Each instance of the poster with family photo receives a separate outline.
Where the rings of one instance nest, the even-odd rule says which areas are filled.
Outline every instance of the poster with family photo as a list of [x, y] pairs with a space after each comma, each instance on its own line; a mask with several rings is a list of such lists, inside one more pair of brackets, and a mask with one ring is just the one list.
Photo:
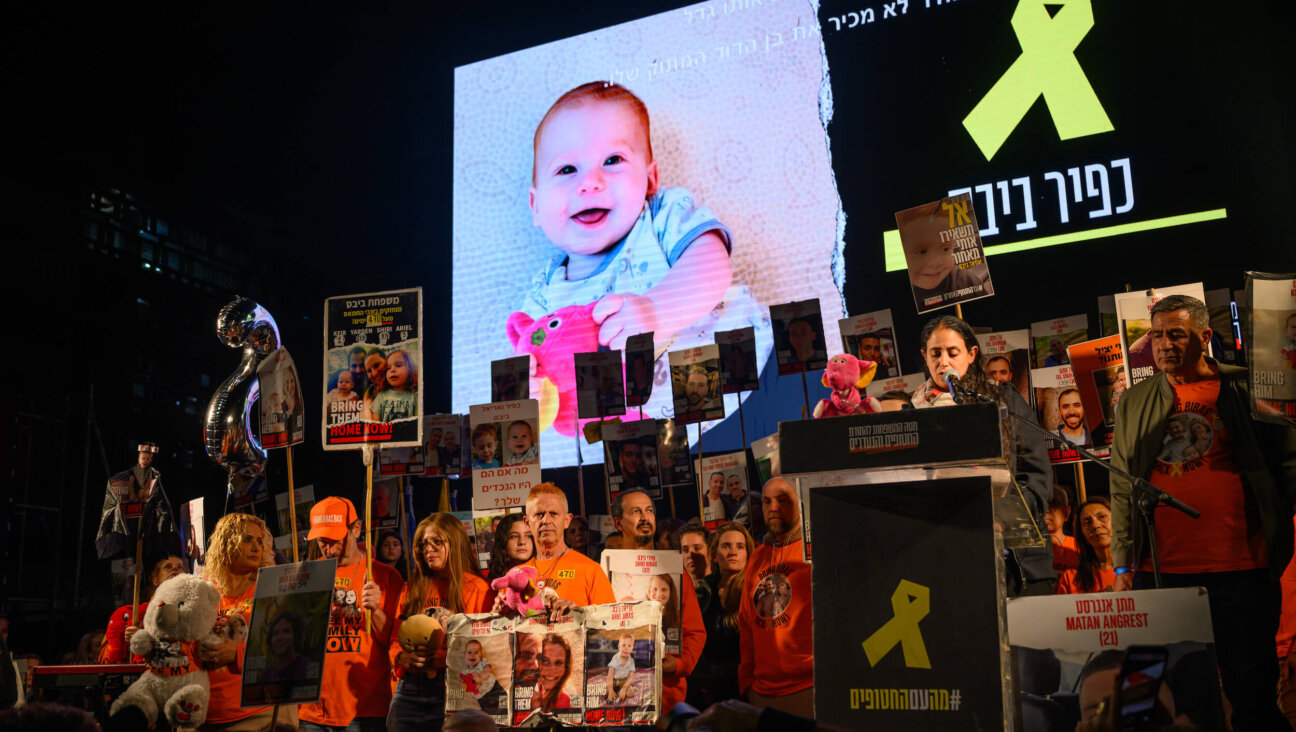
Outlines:
[[915, 305], [919, 314], [993, 295], [994, 291], [970, 193], [963, 193], [895, 213]]
[[641, 489], [654, 499], [662, 497], [657, 455], [657, 424], [652, 420], [638, 420], [629, 422], [613, 422], [603, 425], [603, 443], [605, 451], [604, 468], [610, 502], [626, 490]]
[[544, 618], [530, 618], [518, 621], [515, 626], [514, 647], [512, 726], [534, 726], [538, 718], [574, 726], [581, 725], [584, 708], [585, 650], [584, 609], [576, 608], [564, 622], [548, 623]]
[[657, 432], [657, 459], [661, 486], [695, 485], [695, 481], [688, 439], [687, 427], [671, 419], [656, 420]]
[[653, 390], [656, 358], [654, 350], [654, 332], [632, 335], [626, 340], [625, 349], [626, 368], [625, 372], [626, 386], [625, 402], [627, 407], [640, 407], [648, 402]]
[[257, 370], [260, 392], [260, 438], [262, 447], [268, 449], [285, 447], [303, 442], [305, 434], [305, 419], [304, 402], [296, 367], [287, 350], [281, 347], [262, 360]]
[[314, 484], [297, 487], [293, 492], [295, 500], [296, 528], [294, 533], [292, 525], [287, 491], [275, 495], [275, 500], [279, 531], [275, 539], [275, 548], [285, 553], [288, 558], [292, 556], [291, 548], [292, 536], [296, 534], [299, 550], [299, 556], [304, 557], [308, 548], [306, 537], [309, 531], [309, 513], [315, 502]]
[[1250, 337], [1247, 341], [1247, 361], [1250, 366], [1249, 375], [1253, 417], [1259, 420], [1296, 428], [1296, 274], [1276, 275], [1248, 271], [1245, 300], [1250, 318]]
[[181, 537], [186, 567], [190, 573], [199, 573], [205, 561], [207, 538], [205, 527], [204, 497], [199, 497], [183, 504], [180, 511], [181, 525]]
[[260, 568], [257, 578], [243, 662], [240, 706], [245, 708], [267, 704], [290, 704], [309, 703], [319, 701], [337, 559], [311, 561]]
[[756, 360], [755, 328], [748, 327], [715, 333], [715, 341], [721, 356], [721, 377], [722, 393], [727, 394], [756, 390], [759, 386], [759, 377]]
[[597, 419], [625, 414], [625, 390], [621, 352], [609, 350], [574, 354], [575, 370], [577, 382], [577, 410], [579, 419]]
[[1030, 364], [1030, 341], [1029, 330], [1022, 330], [994, 332], [978, 336], [987, 375], [990, 379], [1003, 383], [1011, 383], [1021, 396], [1029, 402], [1034, 401], [1029, 378]]
[[791, 302], [770, 306], [770, 315], [780, 375], [822, 371], [827, 365], [826, 343], [819, 301], [815, 299]]
[[1118, 335], [1111, 335], [1106, 337], [1069, 346], [1068, 350], [1072, 370], [1085, 412], [1085, 421], [1093, 440], [1095, 452], [1101, 456], [1108, 455], [1114, 435], [1116, 406], [1128, 386]]
[[422, 448], [417, 450], [422, 453], [423, 476], [457, 477], [463, 473], [465, 446], [469, 441], [465, 438], [467, 416], [454, 414], [436, 414], [424, 416], [424, 443]]
[[603, 552], [599, 560], [611, 583], [614, 597], [619, 602], [657, 601], [662, 607], [662, 624], [666, 653], [679, 653], [682, 639], [682, 575], [684, 571], [683, 556], [678, 550], [609, 549]]
[[1158, 372], [1150, 336], [1151, 322], [1150, 309], [1160, 300], [1172, 295], [1187, 295], [1204, 302], [1204, 289], [1201, 282], [1164, 288], [1155, 288], [1155, 294], [1143, 291], [1114, 294], [1118, 323], [1118, 332], [1130, 387]]
[[[708, 530], [714, 530], [728, 521], [738, 521], [749, 525], [754, 515], [748, 496], [748, 477], [745, 451], [736, 451], [729, 453], [704, 457], [696, 465], [702, 478], [702, 517], [704, 525]], [[756, 497], [754, 512], [760, 513], [760, 498]], [[746, 522], [739, 514], [747, 518]]]
[[680, 351], [669, 352], [669, 358], [674, 406], [674, 419], [677, 424], [685, 425], [724, 418], [725, 411], [723, 397], [720, 391], [720, 367], [719, 350], [716, 345], [711, 344]]
[[[906, 375], [882, 379], [878, 377], [865, 387], [865, 395], [881, 400], [888, 393], [902, 392], [911, 398], [920, 385], [926, 381], [926, 375], [922, 373]], [[888, 403], [882, 403], [885, 412], [888, 407]]]
[[[384, 447], [420, 447], [422, 443], [422, 406], [419, 375], [422, 367], [422, 288], [406, 290], [359, 294], [328, 298], [324, 307], [325, 337], [323, 418], [320, 423], [324, 450], [354, 449], [366, 443], [380, 444]], [[349, 379], [352, 386], [344, 392], [345, 382]]]
[[878, 311], [854, 316], [838, 320], [844, 352], [857, 358], [876, 363], [878, 367], [874, 381], [901, 376], [898, 358], [899, 349], [896, 343], [891, 309]]
[[478, 710], [486, 714], [499, 726], [508, 727], [511, 716], [510, 694], [513, 684], [513, 623], [501, 616], [488, 614], [455, 614], [446, 620], [446, 689], [445, 712], [448, 718], [459, 712]]
[[586, 609], [586, 635], [585, 724], [589, 726], [652, 726], [656, 720], [661, 704], [660, 660], [662, 652], [662, 605], [648, 602], [591, 606]]
[[541, 482], [538, 434], [539, 408], [535, 399], [470, 406], [470, 412], [473, 498], [472, 505], [474, 510], [496, 509], [523, 506], [531, 487]]
[[529, 399], [530, 379], [530, 355], [523, 355], [493, 360], [491, 364], [491, 401], [496, 402]]
[[1052, 434], [1048, 447], [1050, 462], [1057, 464], [1077, 461], [1083, 459], [1071, 446], [1093, 448], [1093, 439], [1085, 419], [1085, 413], [1079, 390], [1076, 388], [1071, 365], [1065, 365], [1032, 370], [1031, 377], [1035, 393], [1035, 403], [1039, 424]]
[[1032, 323], [1030, 327], [1034, 357], [1032, 368], [1043, 368], [1064, 365], [1070, 363], [1067, 351], [1068, 346], [1086, 341], [1088, 337], [1088, 315], [1081, 314], [1063, 318], [1059, 318]]

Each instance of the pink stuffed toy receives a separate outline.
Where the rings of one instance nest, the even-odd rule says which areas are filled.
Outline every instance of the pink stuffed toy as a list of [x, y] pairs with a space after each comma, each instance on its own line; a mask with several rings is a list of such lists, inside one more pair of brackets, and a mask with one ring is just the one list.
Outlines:
[[859, 391], [870, 383], [876, 374], [877, 366], [875, 362], [859, 359], [849, 354], [841, 354], [833, 357], [829, 360], [822, 379], [822, 384], [832, 390], [829, 398], [820, 400], [814, 409], [813, 418], [843, 416], [864, 413], [876, 413], [881, 411], [881, 406], [877, 399], [870, 396], [862, 399]]
[[523, 617], [530, 617], [544, 613], [546, 596], [550, 594], [556, 595], [551, 589], [542, 591], [536, 585], [537, 569], [526, 564], [513, 567], [504, 576], [494, 579], [491, 583], [491, 588], [502, 592], [500, 597], [503, 607]]
[[559, 401], [554, 426], [559, 433], [570, 436], [577, 430], [576, 385], [574, 354], [581, 352], [592, 352], [598, 349], [598, 326], [591, 315], [595, 302], [582, 306], [567, 306], [536, 320], [521, 312], [512, 313], [507, 322], [508, 337], [517, 355], [533, 354], [537, 365], [537, 375], [548, 379], [555, 386]]

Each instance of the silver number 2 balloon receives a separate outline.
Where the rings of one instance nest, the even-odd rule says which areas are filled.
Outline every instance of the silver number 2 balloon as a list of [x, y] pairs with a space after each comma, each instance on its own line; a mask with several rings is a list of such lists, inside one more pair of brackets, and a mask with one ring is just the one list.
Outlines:
[[229, 471], [229, 490], [236, 495], [242, 495], [252, 488], [263, 473], [267, 454], [253, 430], [253, 406], [259, 396], [258, 364], [280, 346], [280, 334], [274, 319], [267, 310], [248, 298], [237, 297], [220, 309], [216, 324], [218, 337], [226, 346], [243, 349], [239, 366], [221, 384], [211, 399], [205, 416], [204, 437], [208, 456]]

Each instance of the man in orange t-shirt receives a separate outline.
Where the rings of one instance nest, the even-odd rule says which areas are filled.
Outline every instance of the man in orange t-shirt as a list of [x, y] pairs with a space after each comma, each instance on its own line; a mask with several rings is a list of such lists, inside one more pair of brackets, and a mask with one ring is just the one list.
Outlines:
[[581, 553], [572, 551], [565, 544], [565, 531], [572, 519], [565, 494], [554, 484], [545, 482], [533, 487], [526, 501], [526, 521], [535, 541], [535, 556], [527, 563], [537, 569], [537, 587], [554, 589], [560, 599], [551, 606], [551, 617], [555, 619], [565, 614], [573, 607], [611, 603], [615, 602], [611, 584], [601, 566]]
[[[706, 631], [692, 580], [687, 571], [681, 574], [681, 646], [679, 654], [666, 654], [662, 660], [662, 713], [670, 713], [676, 704], [684, 700], [687, 693], [687, 677], [693, 670], [706, 643]], [[612, 501], [611, 514], [618, 529], [628, 542], [622, 548], [652, 550], [656, 533], [655, 510], [652, 500], [644, 491], [636, 488], [621, 493]]]
[[759, 708], [770, 707], [806, 717], [814, 717], [813, 626], [811, 595], [811, 566], [805, 562], [799, 502], [793, 487], [783, 479], [775, 476], [762, 489], [762, 508], [771, 542], [758, 547], [747, 564], [739, 610], [740, 654], [738, 685], [750, 703]]
[[[1127, 390], [1118, 404], [1111, 463], [1202, 512], [1199, 521], [1165, 505], [1154, 512], [1153, 526], [1163, 587], [1207, 587], [1223, 689], [1231, 704], [1233, 729], [1287, 729], [1287, 724], [1274, 702], [1278, 670], [1274, 641], [1280, 606], [1279, 580], [1293, 553], [1293, 501], [1296, 497], [1296, 443], [1293, 432], [1252, 421], [1246, 370], [1217, 363], [1205, 355], [1212, 334], [1206, 305], [1196, 298], [1173, 294], [1151, 307], [1151, 327], [1147, 334], [1158, 371]], [[1136, 508], [1139, 499], [1129, 481], [1113, 474], [1111, 482], [1115, 591], [1153, 587], [1151, 553], [1143, 551], [1148, 529]]]
[[391, 664], [388, 652], [403, 581], [397, 571], [380, 562], [372, 562], [372, 577], [368, 575], [366, 556], [358, 547], [362, 524], [351, 502], [345, 498], [329, 497], [318, 502], [310, 511], [312, 554], [322, 558], [338, 558], [338, 564], [326, 646], [320, 702], [300, 706], [301, 729], [307, 732], [379, 732], [385, 730], [392, 693], [390, 680]]

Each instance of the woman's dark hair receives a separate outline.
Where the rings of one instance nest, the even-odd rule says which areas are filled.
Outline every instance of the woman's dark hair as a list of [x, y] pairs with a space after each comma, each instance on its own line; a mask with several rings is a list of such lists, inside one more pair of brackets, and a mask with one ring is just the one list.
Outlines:
[[402, 579], [408, 581], [405, 558], [407, 549], [405, 541], [398, 532], [389, 529], [381, 531], [374, 547], [374, 555], [375, 559], [387, 563], [381, 557], [381, 548], [383, 544], [388, 537], [396, 538], [400, 542], [401, 548], [401, 555], [395, 562], [390, 565], [401, 575]]
[[[977, 349], [977, 356], [970, 364], [961, 381], [967, 387], [981, 394], [997, 395], [996, 384], [989, 379], [985, 366], [986, 358], [980, 346], [977, 336], [966, 322], [954, 316], [946, 315], [931, 319], [923, 328], [920, 335], [920, 346], [925, 355], [929, 338], [936, 330], [945, 329], [957, 333], [963, 341], [965, 350]], [[941, 375], [928, 373], [929, 378], [936, 380]], [[926, 372], [926, 357], [922, 363]]]
[[[524, 514], [506, 514], [500, 521], [495, 529], [493, 545], [489, 562], [487, 576], [492, 580], [502, 576], [510, 569], [520, 563], [507, 556], [507, 538], [510, 530], [513, 525], [524, 519]], [[534, 555], [534, 539], [532, 539], [532, 550]]]
[[1098, 555], [1096, 550], [1084, 535], [1081, 526], [1081, 520], [1084, 508], [1090, 505], [1100, 505], [1110, 512], [1111, 508], [1109, 498], [1101, 496], [1095, 496], [1089, 498], [1080, 505], [1073, 515], [1073, 533], [1076, 538], [1076, 544], [1079, 551], [1079, 561], [1077, 575], [1077, 584], [1081, 592], [1088, 593], [1103, 590], [1100, 584], [1102, 559]]
[[[921, 349], [924, 354], [923, 367], [927, 371], [925, 355], [930, 338], [936, 330], [946, 329], [958, 334], [963, 342], [965, 350], [977, 349], [977, 357], [972, 360], [966, 372], [960, 381], [967, 388], [980, 394], [994, 397], [999, 404], [1004, 405], [1003, 393], [1014, 388], [1011, 384], [1001, 384], [990, 379], [985, 366], [987, 360], [976, 335], [970, 325], [960, 318], [948, 314], [928, 321], [921, 331], [920, 338]], [[1011, 418], [1002, 421], [1005, 435], [1004, 451], [1008, 461], [1010, 472], [1016, 473], [1016, 455], [1021, 442], [1017, 427]], [[929, 378], [934, 380], [940, 376], [928, 373]], [[1040, 506], [1039, 511], [1046, 510]]]

